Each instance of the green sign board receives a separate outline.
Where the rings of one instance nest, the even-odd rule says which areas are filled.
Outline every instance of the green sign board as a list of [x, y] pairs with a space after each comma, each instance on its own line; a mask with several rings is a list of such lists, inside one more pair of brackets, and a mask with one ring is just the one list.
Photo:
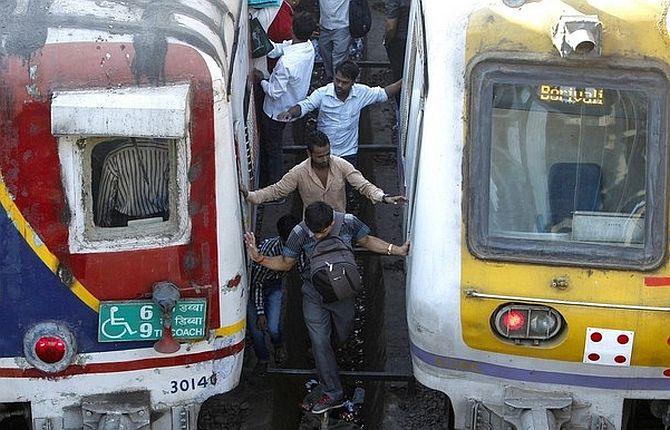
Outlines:
[[[137, 341], [146, 340], [157, 340], [161, 338], [163, 327], [161, 321], [161, 312], [159, 307], [151, 301], [109, 301], [100, 303], [98, 333], [98, 341], [103, 342]], [[206, 336], [206, 299], [184, 299], [178, 301], [173, 310], [172, 317], [172, 333], [175, 339], [186, 340], [201, 339]]]

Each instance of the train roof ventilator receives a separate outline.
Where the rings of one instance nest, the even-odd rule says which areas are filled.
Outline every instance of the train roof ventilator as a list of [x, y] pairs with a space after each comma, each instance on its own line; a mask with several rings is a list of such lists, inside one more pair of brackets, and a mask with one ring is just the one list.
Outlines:
[[597, 15], [562, 15], [554, 27], [552, 33], [552, 41], [562, 58], [591, 58], [601, 56], [602, 48], [602, 24]]

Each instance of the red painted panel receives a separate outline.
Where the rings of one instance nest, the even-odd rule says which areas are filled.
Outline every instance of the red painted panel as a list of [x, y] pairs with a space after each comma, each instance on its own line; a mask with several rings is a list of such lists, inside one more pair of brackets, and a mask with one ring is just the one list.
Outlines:
[[[29, 59], [6, 57], [0, 59], [0, 69], [4, 78], [0, 84], [0, 169], [9, 189], [27, 220], [54, 253], [99, 300], [134, 299], [150, 294], [152, 283], [162, 280], [170, 281], [184, 288], [193, 286], [212, 287], [210, 305], [210, 324], [217, 327], [219, 318], [217, 266], [213, 108], [212, 84], [209, 69], [195, 49], [180, 45], [168, 45], [164, 69], [164, 82], [190, 82], [192, 88], [191, 137], [191, 190], [189, 204], [192, 226], [191, 244], [158, 249], [127, 252], [71, 255], [68, 250], [68, 210], [62, 185], [56, 139], [50, 133], [50, 97], [54, 90], [123, 87], [149, 84], [146, 79], [136, 82], [131, 69], [134, 52], [131, 44], [89, 42], [48, 45]], [[29, 70], [36, 67], [35, 79], [31, 82]]]
[[645, 277], [644, 280], [645, 286], [650, 287], [670, 287], [670, 277]]
[[151, 369], [161, 367], [181, 366], [228, 357], [242, 351], [244, 347], [244, 340], [237, 343], [220, 349], [210, 351], [187, 355], [136, 360], [132, 361], [103, 363], [92, 363], [84, 366], [80, 365], [74, 365], [57, 374], [49, 374], [34, 368], [23, 369], [13, 368], [0, 368], [0, 377], [11, 378], [57, 378], [75, 375], [86, 374], [112, 373], [122, 371], [129, 371]]

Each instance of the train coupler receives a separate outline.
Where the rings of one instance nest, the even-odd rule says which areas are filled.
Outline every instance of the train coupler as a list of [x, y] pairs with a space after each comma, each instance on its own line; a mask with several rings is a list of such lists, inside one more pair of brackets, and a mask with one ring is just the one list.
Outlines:
[[614, 428], [608, 420], [600, 416], [587, 418], [591, 424], [582, 422], [585, 418], [584, 414], [573, 417], [574, 402], [572, 396], [562, 393], [555, 393], [537, 392], [514, 389], [506, 389], [504, 397], [503, 405], [494, 405], [473, 399], [469, 400], [468, 417], [466, 423], [466, 430], [510, 430], [514, 428], [526, 430], [559, 430], [563, 424], [577, 420], [580, 425], [585, 425], [593, 430], [613, 430]]
[[82, 409], [83, 428], [93, 430], [149, 430], [151, 425], [150, 416], [150, 410], [148, 405], [134, 405], [130, 403], [100, 402], [82, 402]]

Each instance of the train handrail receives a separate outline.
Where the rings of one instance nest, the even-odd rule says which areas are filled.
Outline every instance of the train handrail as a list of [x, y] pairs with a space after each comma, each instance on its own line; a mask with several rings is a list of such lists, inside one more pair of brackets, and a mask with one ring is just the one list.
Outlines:
[[554, 304], [572, 306], [579, 306], [597, 308], [627, 310], [657, 312], [670, 312], [670, 307], [649, 306], [622, 304], [600, 303], [575, 301], [555, 299], [545, 298], [538, 298], [522, 296], [514, 296], [494, 294], [482, 293], [472, 289], [468, 289], [464, 292], [467, 298], [474, 298], [496, 300], [513, 301], [526, 302], [542, 304]]

